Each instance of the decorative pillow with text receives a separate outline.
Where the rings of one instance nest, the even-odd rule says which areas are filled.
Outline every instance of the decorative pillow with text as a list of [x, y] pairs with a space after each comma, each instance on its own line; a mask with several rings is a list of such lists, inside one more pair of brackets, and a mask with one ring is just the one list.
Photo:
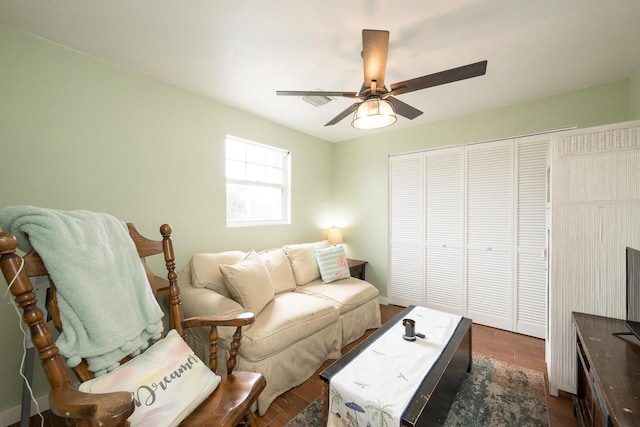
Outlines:
[[119, 391], [128, 391], [133, 394], [135, 409], [129, 420], [132, 426], [176, 426], [216, 389], [221, 378], [210, 370], [194, 353], [175, 330], [171, 330], [166, 337], [149, 347], [145, 352], [110, 372], [104, 375], [80, 384], [79, 389], [84, 392], [93, 393], [103, 393]]

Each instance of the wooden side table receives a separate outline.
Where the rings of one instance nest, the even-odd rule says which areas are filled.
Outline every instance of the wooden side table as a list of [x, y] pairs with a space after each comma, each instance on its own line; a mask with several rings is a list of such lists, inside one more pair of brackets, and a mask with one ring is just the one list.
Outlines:
[[369, 262], [365, 261], [352, 259], [347, 259], [348, 264], [350, 271], [350, 275], [357, 278], [361, 280], [365, 280], [365, 265]]

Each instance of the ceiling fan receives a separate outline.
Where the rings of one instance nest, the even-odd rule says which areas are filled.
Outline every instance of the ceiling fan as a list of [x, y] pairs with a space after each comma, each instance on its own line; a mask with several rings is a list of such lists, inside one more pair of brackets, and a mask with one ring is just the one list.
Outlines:
[[385, 80], [389, 35], [389, 31], [364, 29], [362, 33], [363, 43], [362, 55], [364, 72], [364, 81], [359, 92], [321, 91], [275, 91], [278, 96], [318, 96], [355, 98], [360, 99], [324, 125], [327, 126], [334, 125], [349, 115], [355, 112], [352, 126], [367, 129], [388, 126], [396, 121], [395, 113], [411, 120], [421, 115], [421, 111], [399, 100], [395, 96], [406, 93], [483, 75], [486, 73], [487, 60], [396, 83], [390, 85], [390, 91], [385, 85]]

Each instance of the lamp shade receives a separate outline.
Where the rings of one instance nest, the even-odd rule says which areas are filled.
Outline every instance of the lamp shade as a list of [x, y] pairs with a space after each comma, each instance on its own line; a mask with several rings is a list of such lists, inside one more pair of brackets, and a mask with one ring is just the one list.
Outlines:
[[359, 104], [355, 111], [352, 126], [359, 129], [374, 129], [388, 126], [396, 122], [397, 118], [393, 106], [389, 101], [382, 99], [377, 96], [374, 96]]
[[341, 235], [341, 230], [336, 228], [332, 228], [334, 229], [329, 229], [327, 235], [327, 240], [332, 244], [339, 244], [343, 242], [342, 233]]

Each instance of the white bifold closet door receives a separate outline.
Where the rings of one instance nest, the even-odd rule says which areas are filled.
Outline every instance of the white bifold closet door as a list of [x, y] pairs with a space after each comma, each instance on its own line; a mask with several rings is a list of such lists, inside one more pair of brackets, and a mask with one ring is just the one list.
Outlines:
[[550, 135], [546, 134], [515, 139], [517, 186], [517, 203], [515, 207], [516, 235], [515, 279], [517, 284], [515, 298], [515, 331], [540, 338], [546, 338], [548, 294], [547, 242], [548, 238], [546, 218], [547, 196], [547, 173]]
[[508, 330], [512, 330], [512, 309], [514, 297], [513, 261], [512, 252], [513, 241], [514, 153], [514, 145], [512, 139], [468, 146], [466, 167], [467, 187], [467, 316], [480, 323]]
[[425, 244], [426, 259], [425, 278], [426, 293], [424, 305], [430, 308], [466, 316], [466, 293], [464, 282], [464, 146], [425, 152], [425, 195], [426, 199], [425, 210], [426, 225]]
[[389, 161], [389, 199], [390, 210], [389, 215], [392, 219], [389, 223], [389, 277], [387, 291], [389, 303], [403, 306], [414, 305], [424, 305], [424, 266], [425, 262], [424, 251], [424, 158], [423, 152], [407, 155], [391, 157]]
[[390, 196], [389, 227], [390, 232], [388, 298], [391, 304], [406, 305], [414, 304], [471, 317], [474, 322], [542, 338], [546, 337], [547, 275], [545, 255], [547, 234], [546, 217], [546, 188], [547, 154], [549, 134], [432, 150], [389, 157]]

